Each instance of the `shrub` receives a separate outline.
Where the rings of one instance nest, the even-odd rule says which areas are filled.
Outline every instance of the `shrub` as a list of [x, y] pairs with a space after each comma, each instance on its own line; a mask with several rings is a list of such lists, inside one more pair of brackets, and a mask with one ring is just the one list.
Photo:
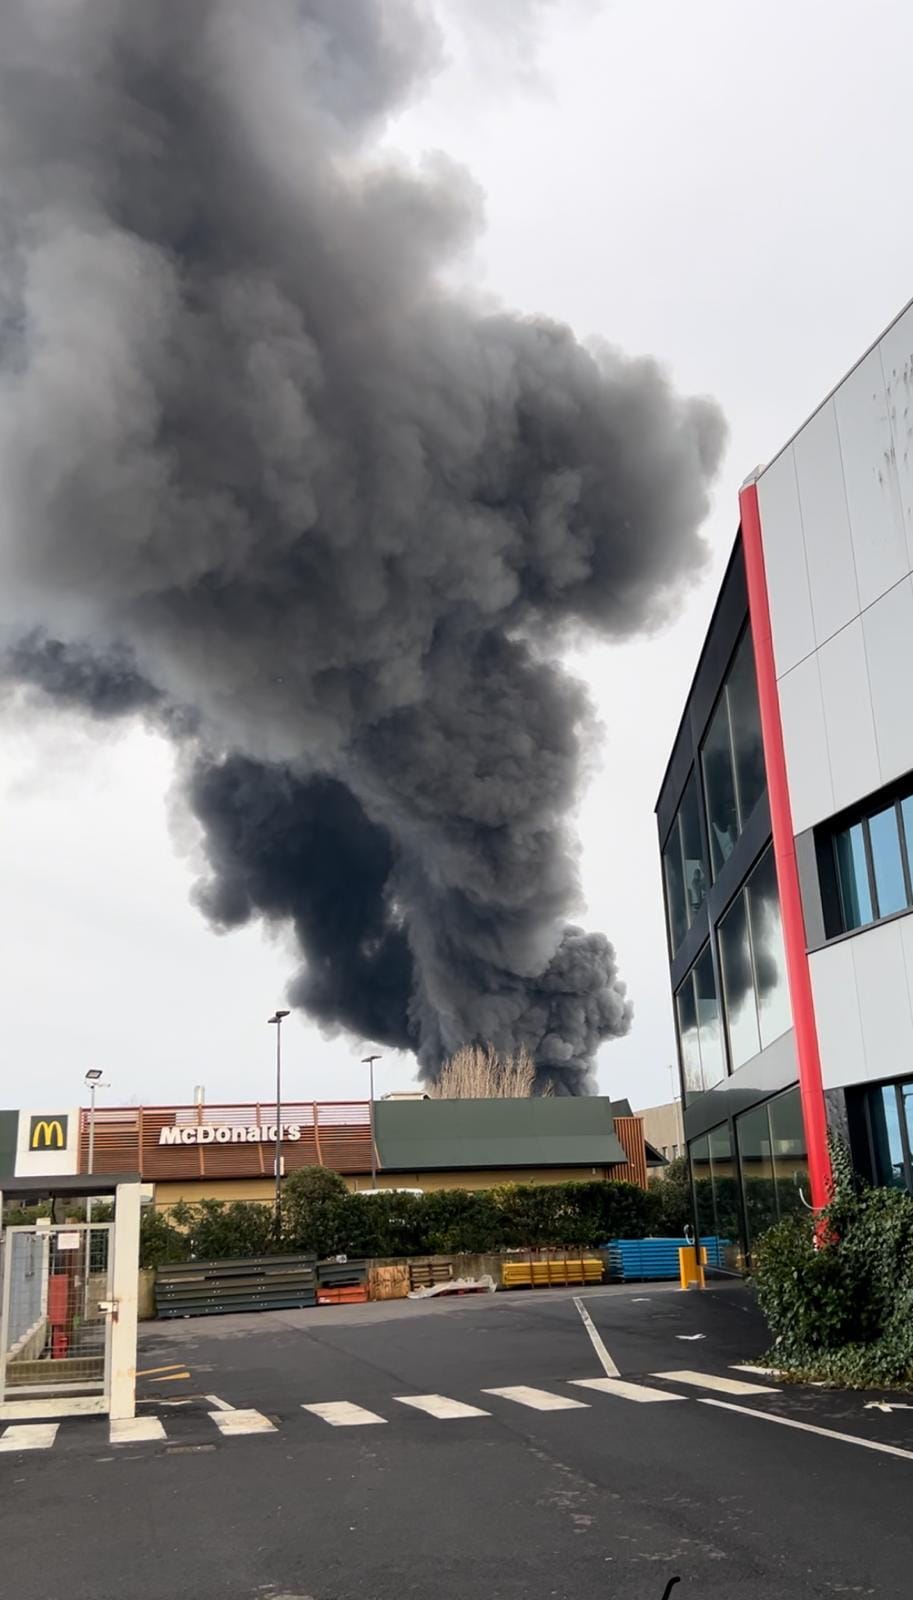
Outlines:
[[652, 1179], [650, 1183], [650, 1193], [656, 1202], [658, 1229], [662, 1234], [672, 1236], [684, 1235], [685, 1227], [692, 1224], [692, 1202], [689, 1164], [686, 1157], [678, 1157], [670, 1161], [664, 1171], [663, 1176]]
[[143, 1208], [141, 1217], [140, 1240], [140, 1265], [145, 1268], [159, 1266], [188, 1259], [190, 1254], [190, 1240], [188, 1234], [175, 1225], [167, 1215], [156, 1211], [151, 1205]]
[[765, 1233], [757, 1245], [753, 1277], [759, 1301], [775, 1340], [771, 1358], [784, 1370], [862, 1387], [913, 1383], [913, 1197], [903, 1191], [862, 1186], [853, 1175], [845, 1147], [832, 1146], [834, 1185], [831, 1201], [818, 1222], [810, 1215], [789, 1217]]

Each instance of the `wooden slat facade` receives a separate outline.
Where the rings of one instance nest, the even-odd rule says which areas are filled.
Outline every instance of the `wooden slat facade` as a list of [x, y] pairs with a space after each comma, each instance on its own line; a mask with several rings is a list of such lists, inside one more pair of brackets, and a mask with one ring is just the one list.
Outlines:
[[615, 1168], [612, 1175], [646, 1189], [648, 1185], [645, 1144], [642, 1118], [635, 1116], [615, 1116], [614, 1121], [615, 1133], [627, 1156], [626, 1168]]
[[[161, 1145], [159, 1141], [162, 1127], [201, 1125], [266, 1128], [275, 1125], [275, 1105], [235, 1104], [196, 1106], [97, 1108], [95, 1113], [93, 1170], [99, 1174], [137, 1170], [144, 1181], [271, 1176], [274, 1171], [272, 1142]], [[281, 1123], [300, 1127], [300, 1139], [281, 1142], [286, 1173], [305, 1166], [323, 1165], [342, 1173], [368, 1173], [371, 1169], [371, 1124], [370, 1101], [316, 1102], [285, 1102], [281, 1109]], [[80, 1171], [88, 1171], [89, 1111], [81, 1111], [80, 1142]]]

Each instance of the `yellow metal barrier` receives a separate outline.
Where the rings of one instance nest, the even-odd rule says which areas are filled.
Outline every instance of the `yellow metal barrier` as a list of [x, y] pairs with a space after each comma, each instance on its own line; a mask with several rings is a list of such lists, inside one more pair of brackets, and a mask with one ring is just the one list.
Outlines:
[[707, 1252], [706, 1247], [701, 1246], [701, 1260], [698, 1264], [695, 1246], [679, 1247], [680, 1289], [686, 1289], [696, 1286], [700, 1288], [705, 1288], [705, 1280], [703, 1268], [707, 1260]]
[[573, 1283], [602, 1283], [604, 1268], [602, 1259], [581, 1257], [507, 1262], [502, 1263], [501, 1272], [502, 1288], [535, 1287], [553, 1285], [566, 1286]]

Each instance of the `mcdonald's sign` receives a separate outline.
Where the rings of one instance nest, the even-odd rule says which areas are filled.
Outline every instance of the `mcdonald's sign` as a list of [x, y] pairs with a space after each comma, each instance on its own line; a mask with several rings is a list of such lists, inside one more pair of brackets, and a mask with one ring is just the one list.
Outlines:
[[31, 1116], [28, 1151], [53, 1150], [63, 1150], [67, 1147], [68, 1115]]

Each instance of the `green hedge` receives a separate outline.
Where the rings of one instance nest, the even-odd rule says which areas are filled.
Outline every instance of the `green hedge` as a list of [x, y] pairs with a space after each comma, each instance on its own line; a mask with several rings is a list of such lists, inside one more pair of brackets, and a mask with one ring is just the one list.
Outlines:
[[854, 1174], [846, 1148], [836, 1143], [832, 1147], [834, 1184], [831, 1202], [817, 1221], [810, 1215], [789, 1217], [764, 1233], [756, 1248], [754, 1278], [758, 1299], [775, 1340], [770, 1358], [780, 1369], [799, 1378], [824, 1379], [854, 1387], [906, 1386], [913, 1382], [913, 1197], [904, 1191], [863, 1186]]
[[[441, 1190], [419, 1195], [388, 1193], [364, 1195], [350, 1193], [339, 1175], [318, 1167], [292, 1173], [283, 1183], [281, 1250], [313, 1252], [322, 1257], [343, 1253], [353, 1258], [400, 1257], [433, 1254], [483, 1253], [532, 1248], [593, 1248], [613, 1237], [639, 1238], [662, 1230], [664, 1210], [659, 1194], [627, 1183], [592, 1182], [551, 1185], [507, 1185], [485, 1191]], [[141, 1262], [148, 1267], [185, 1259], [220, 1259], [268, 1254], [276, 1249], [273, 1210], [269, 1204], [209, 1201], [177, 1205], [168, 1215], [147, 1211], [142, 1222]]]

